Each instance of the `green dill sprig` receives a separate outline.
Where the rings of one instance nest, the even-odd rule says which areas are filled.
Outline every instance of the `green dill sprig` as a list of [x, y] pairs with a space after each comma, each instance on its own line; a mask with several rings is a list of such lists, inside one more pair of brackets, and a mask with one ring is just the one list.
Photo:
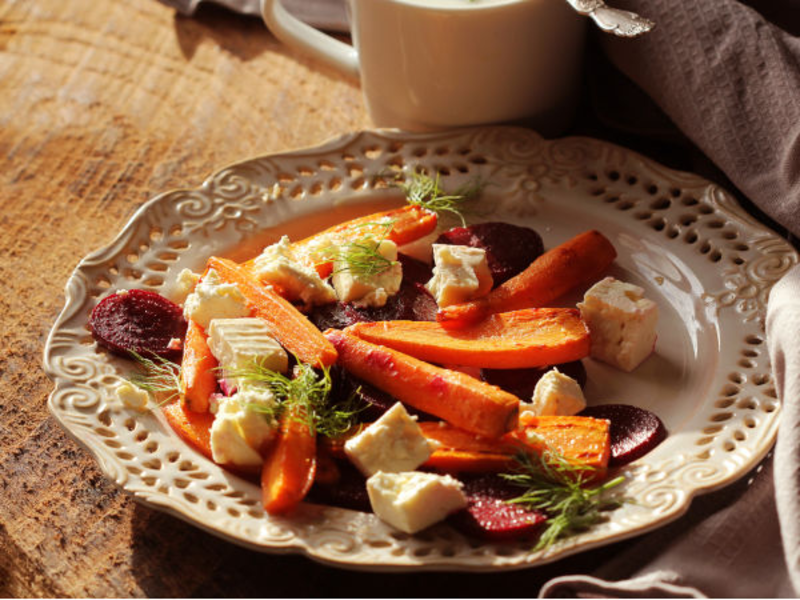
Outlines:
[[597, 470], [593, 467], [569, 462], [564, 456], [548, 446], [543, 452], [532, 457], [527, 454], [517, 456], [520, 472], [512, 474], [500, 474], [503, 478], [515, 485], [526, 488], [522, 495], [507, 501], [546, 513], [546, 527], [533, 551], [549, 547], [560, 539], [585, 530], [605, 519], [603, 512], [621, 506], [626, 500], [617, 496], [607, 497], [604, 493], [624, 482], [624, 477], [620, 476], [596, 486], [588, 487], [587, 483]]
[[467, 211], [465, 203], [480, 194], [484, 187], [483, 183], [478, 179], [449, 194], [442, 189], [440, 182], [440, 175], [437, 171], [435, 178], [423, 173], [415, 172], [410, 175], [408, 180], [398, 186], [405, 192], [407, 202], [432, 211], [438, 214], [449, 213], [457, 217], [461, 221], [462, 227], [466, 225], [465, 215]]
[[256, 362], [248, 368], [228, 372], [229, 376], [237, 379], [266, 385], [275, 396], [276, 402], [271, 405], [249, 404], [247, 408], [276, 420], [287, 414], [307, 425], [311, 434], [317, 434], [327, 437], [337, 437], [348, 431], [355, 423], [355, 416], [366, 407], [359, 404], [354, 393], [342, 403], [334, 404], [329, 403], [332, 381], [329, 368], [315, 369], [308, 365], [299, 363], [295, 367], [292, 377], [268, 369]]
[[365, 236], [360, 239], [334, 246], [329, 246], [320, 250], [321, 263], [333, 262], [336, 266], [334, 272], [350, 271], [354, 276], [370, 277], [377, 275], [391, 268], [397, 262], [387, 258], [380, 253], [380, 246], [387, 237], [394, 224], [394, 220], [383, 223], [376, 223], [362, 224], [362, 226], [379, 226], [384, 228], [383, 232], [376, 236]]
[[168, 403], [180, 396], [180, 369], [179, 365], [156, 355], [151, 358], [146, 357], [134, 351], [130, 351], [130, 355], [138, 364], [140, 370], [127, 378], [132, 385], [148, 392], [152, 395], [162, 399], [156, 403], [160, 406]]

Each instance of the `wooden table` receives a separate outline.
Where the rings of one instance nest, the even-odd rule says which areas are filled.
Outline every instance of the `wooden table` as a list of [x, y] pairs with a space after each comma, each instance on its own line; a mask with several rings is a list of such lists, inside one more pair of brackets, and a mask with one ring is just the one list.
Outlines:
[[281, 46], [259, 21], [205, 6], [195, 18], [184, 18], [153, 0], [0, 0], [0, 200], [3, 234], [0, 238], [0, 336], [0, 492], [0, 597], [53, 596], [434, 596], [535, 596], [541, 583], [558, 574], [590, 571], [626, 543], [582, 554], [548, 567], [505, 574], [358, 574], [319, 565], [303, 557], [261, 554], [221, 541], [179, 520], [135, 503], [101, 475], [90, 456], [70, 440], [47, 412], [46, 399], [52, 385], [40, 368], [45, 337], [63, 305], [63, 285], [81, 257], [107, 244], [139, 205], [155, 194], [175, 187], [196, 186], [215, 168], [250, 156], [320, 143], [331, 136], [371, 126], [357, 86]]

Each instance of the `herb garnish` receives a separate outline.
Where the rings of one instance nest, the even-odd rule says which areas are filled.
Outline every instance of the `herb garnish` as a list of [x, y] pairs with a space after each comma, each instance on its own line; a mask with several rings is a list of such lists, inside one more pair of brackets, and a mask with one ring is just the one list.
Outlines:
[[154, 395], [165, 396], [157, 404], [161, 406], [167, 404], [180, 395], [180, 366], [175, 363], [156, 355], [152, 359], [144, 356], [134, 351], [129, 352], [140, 368], [140, 372], [130, 376], [128, 380], [131, 384]]
[[586, 487], [587, 482], [597, 472], [593, 466], [571, 463], [562, 454], [547, 446], [542, 453], [531, 456], [523, 454], [517, 457], [521, 472], [513, 474], [501, 474], [500, 476], [515, 485], [526, 488], [525, 493], [507, 502], [523, 505], [531, 509], [542, 511], [547, 515], [546, 527], [533, 551], [549, 547], [558, 540], [586, 529], [604, 520], [603, 511], [619, 508], [625, 501], [624, 497], [602, 497], [606, 491], [619, 485], [625, 480], [620, 476], [594, 487]]
[[319, 252], [323, 263], [331, 262], [338, 263], [333, 272], [349, 271], [355, 276], [369, 277], [380, 274], [392, 267], [397, 262], [387, 258], [380, 253], [380, 245], [386, 239], [395, 222], [391, 220], [384, 223], [364, 223], [360, 227], [381, 227], [385, 230], [377, 236], [366, 235], [362, 238], [352, 241], [326, 247]]
[[466, 211], [464, 204], [479, 194], [485, 186], [481, 181], [477, 180], [463, 186], [451, 194], [445, 193], [440, 184], [440, 175], [437, 171], [435, 178], [424, 173], [414, 172], [407, 181], [398, 185], [405, 191], [407, 203], [433, 211], [438, 214], [443, 213], [451, 213], [460, 219], [463, 227], [467, 224], [464, 215]]
[[355, 423], [355, 416], [366, 407], [358, 404], [355, 393], [342, 403], [334, 404], [329, 403], [332, 381], [329, 367], [317, 370], [306, 364], [298, 363], [294, 368], [293, 377], [289, 377], [281, 373], [267, 369], [256, 362], [251, 367], [228, 373], [231, 377], [249, 382], [266, 384], [276, 397], [274, 405], [248, 404], [249, 409], [275, 419], [287, 414], [307, 425], [311, 434], [319, 434], [326, 437], [337, 437], [348, 431]]

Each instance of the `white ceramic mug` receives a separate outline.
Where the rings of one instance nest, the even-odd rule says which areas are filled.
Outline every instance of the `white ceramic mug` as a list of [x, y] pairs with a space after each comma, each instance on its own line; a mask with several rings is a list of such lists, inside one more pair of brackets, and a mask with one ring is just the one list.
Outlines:
[[354, 46], [350, 46], [299, 21], [286, 11], [279, 0], [261, 0], [262, 15], [267, 25], [277, 38], [360, 80], [369, 114], [377, 126], [420, 131], [531, 118], [558, 129], [572, 112], [579, 76], [586, 22], [563, 0], [346, 0]]

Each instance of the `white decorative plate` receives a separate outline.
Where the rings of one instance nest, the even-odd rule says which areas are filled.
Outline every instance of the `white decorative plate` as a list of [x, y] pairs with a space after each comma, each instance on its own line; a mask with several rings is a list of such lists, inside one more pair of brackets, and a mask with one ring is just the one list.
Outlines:
[[[530, 131], [513, 128], [485, 128], [448, 133], [417, 135], [386, 131], [349, 134], [318, 147], [244, 161], [213, 174], [199, 189], [170, 191], [145, 203], [109, 246], [83, 259], [66, 285], [66, 306], [51, 331], [45, 351], [45, 367], [56, 386], [49, 399], [49, 409], [70, 434], [96, 457], [102, 471], [140, 501], [164, 510], [228, 540], [265, 552], [302, 552], [314, 559], [350, 568], [384, 570], [402, 569], [499, 570], [532, 566], [648, 531], [675, 519], [687, 510], [693, 496], [730, 484], [754, 466], [773, 445], [781, 410], [771, 378], [762, 325], [771, 286], [799, 259], [788, 243], [746, 214], [727, 192], [696, 176], [670, 170], [623, 148], [590, 139], [574, 138], [546, 141]], [[671, 433], [665, 443], [626, 469], [625, 493], [635, 501], [611, 513], [609, 521], [540, 553], [531, 552], [529, 543], [480, 544], [441, 524], [415, 536], [397, 533], [372, 515], [305, 503], [291, 518], [268, 517], [261, 508], [259, 488], [225, 471], [182, 443], [157, 412], [140, 414], [120, 406], [111, 391], [131, 367], [96, 347], [87, 328], [88, 315], [102, 297], [118, 289], [141, 287], [171, 295], [171, 282], [184, 266], [198, 271], [212, 252], [242, 257], [289, 230], [297, 235], [376, 208], [376, 201], [400, 203], [400, 191], [380, 184], [377, 174], [420, 167], [439, 172], [446, 190], [479, 178], [486, 183], [483, 217], [535, 226], [549, 248], [590, 227], [602, 231], [619, 251], [613, 274], [643, 286], [661, 309], [656, 353], [631, 375], [586, 360], [590, 383], [585, 391], [591, 404], [622, 401], [657, 412]]]

